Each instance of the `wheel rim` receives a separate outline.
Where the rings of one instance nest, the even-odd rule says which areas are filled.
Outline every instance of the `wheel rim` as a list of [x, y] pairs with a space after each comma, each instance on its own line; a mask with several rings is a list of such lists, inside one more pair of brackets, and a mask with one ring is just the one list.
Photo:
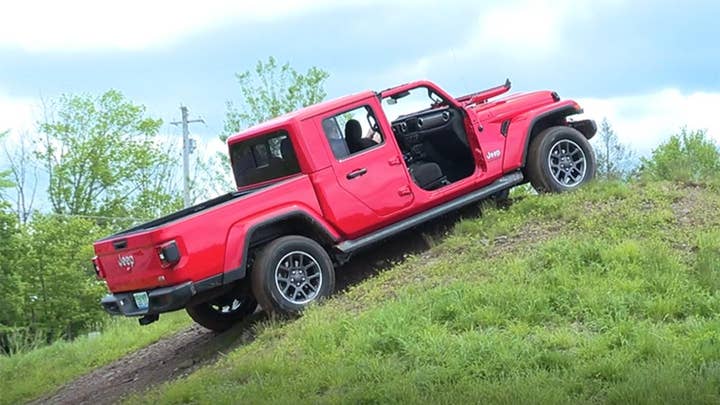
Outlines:
[[275, 270], [275, 283], [278, 290], [284, 299], [294, 304], [301, 305], [305, 304], [315, 299], [318, 295], [322, 286], [322, 274], [320, 266], [314, 257], [307, 253], [302, 251], [294, 251], [287, 254], [280, 259]]
[[579, 145], [571, 140], [564, 139], [556, 142], [550, 149], [548, 157], [548, 164], [552, 177], [560, 184], [567, 187], [575, 187], [582, 183], [586, 175], [587, 167], [585, 153]]

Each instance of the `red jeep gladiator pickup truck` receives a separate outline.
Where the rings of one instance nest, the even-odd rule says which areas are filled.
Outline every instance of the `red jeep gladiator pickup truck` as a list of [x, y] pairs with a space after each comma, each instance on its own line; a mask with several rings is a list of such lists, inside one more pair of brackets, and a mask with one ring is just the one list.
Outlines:
[[140, 324], [152, 323], [163, 313], [184, 308], [197, 323], [212, 330], [223, 330], [254, 312], [259, 304], [266, 311], [282, 314], [298, 313], [309, 304], [334, 292], [335, 270], [355, 252], [440, 215], [528, 182], [539, 192], [556, 192], [573, 189], [593, 179], [596, 163], [589, 139], [596, 133], [595, 121], [567, 119], [583, 111], [575, 101], [561, 99], [554, 91], [541, 91], [496, 98], [510, 89], [510, 83], [455, 99], [430, 81], [419, 81], [377, 92], [368, 91], [307, 107], [241, 132], [228, 139], [230, 159], [238, 190], [95, 242], [94, 266], [99, 277], [105, 279], [111, 293], [100, 301], [108, 313], [140, 317]]

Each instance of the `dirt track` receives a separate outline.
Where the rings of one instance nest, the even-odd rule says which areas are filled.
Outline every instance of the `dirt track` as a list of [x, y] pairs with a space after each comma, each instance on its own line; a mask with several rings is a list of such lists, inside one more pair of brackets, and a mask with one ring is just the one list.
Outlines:
[[38, 400], [33, 403], [69, 404], [90, 403], [96, 404], [116, 402], [128, 393], [141, 391], [156, 384], [189, 374], [203, 365], [211, 363], [224, 353], [253, 339], [250, 325], [263, 315], [257, 312], [251, 321], [224, 333], [217, 334], [195, 325], [168, 338], [159, 341], [124, 357], [117, 361], [94, 371], [66, 385], [51, 396]]
[[[253, 325], [266, 317], [262, 312], [257, 312], [246, 321], [223, 333], [219, 334], [204, 329], [196, 325], [128, 355], [106, 366], [100, 368], [65, 385], [55, 392], [32, 403], [69, 404], [89, 403], [96, 404], [114, 403], [131, 393], [141, 392], [164, 382], [188, 375], [203, 366], [215, 362], [226, 353], [253, 340]], [[480, 211], [474, 206], [456, 214], [452, 214], [412, 230], [403, 233], [383, 243], [381, 249], [371, 249], [354, 257], [349, 263], [337, 270], [337, 291], [342, 291], [376, 273], [390, 264], [401, 260], [408, 254], [428, 250], [428, 235], [434, 238], [440, 236], [462, 215], [477, 215]]]

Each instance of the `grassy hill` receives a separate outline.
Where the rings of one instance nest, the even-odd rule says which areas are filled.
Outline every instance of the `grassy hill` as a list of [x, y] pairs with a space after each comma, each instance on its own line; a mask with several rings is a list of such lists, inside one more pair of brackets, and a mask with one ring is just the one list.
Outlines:
[[8, 356], [0, 356], [0, 404], [13, 404], [32, 399], [53, 391], [64, 384], [94, 369], [112, 362], [131, 352], [140, 349], [189, 326], [193, 322], [183, 311], [164, 316], [163, 321], [144, 327], [139, 326], [136, 319], [124, 318], [113, 318], [107, 328], [99, 336], [85, 336], [72, 341], [57, 341], [50, 345]]
[[153, 391], [130, 398], [129, 403], [309, 403], [599, 403], [720, 403], [720, 194], [714, 188], [655, 182], [627, 184], [602, 182], [568, 195], [523, 196], [507, 210], [487, 209], [480, 218], [466, 219], [429, 251], [414, 257], [311, 309], [300, 320], [262, 324], [255, 342], [231, 353], [223, 361]]
[[[128, 398], [130, 403], [279, 403], [298, 402], [429, 403], [475, 402], [498, 403], [720, 403], [720, 194], [717, 187], [659, 182], [633, 183], [598, 183], [571, 194], [534, 196], [516, 192], [513, 205], [506, 209], [484, 208], [482, 216], [463, 219], [445, 236], [428, 236], [435, 244], [429, 251], [406, 258], [402, 262], [311, 309], [302, 318], [292, 321], [270, 321], [256, 326], [258, 339], [183, 379]], [[178, 313], [144, 329], [131, 320], [118, 319], [103, 335], [62, 342], [0, 359], [0, 403], [15, 403], [47, 393], [66, 382], [189, 325], [185, 313]]]

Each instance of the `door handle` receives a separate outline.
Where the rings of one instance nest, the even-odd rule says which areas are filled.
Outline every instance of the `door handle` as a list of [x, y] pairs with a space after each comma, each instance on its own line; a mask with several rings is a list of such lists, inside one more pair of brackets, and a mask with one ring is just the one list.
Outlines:
[[360, 168], [362, 169], [357, 169], [347, 174], [346, 177], [349, 180], [365, 175], [367, 173], [367, 169], [365, 168]]

